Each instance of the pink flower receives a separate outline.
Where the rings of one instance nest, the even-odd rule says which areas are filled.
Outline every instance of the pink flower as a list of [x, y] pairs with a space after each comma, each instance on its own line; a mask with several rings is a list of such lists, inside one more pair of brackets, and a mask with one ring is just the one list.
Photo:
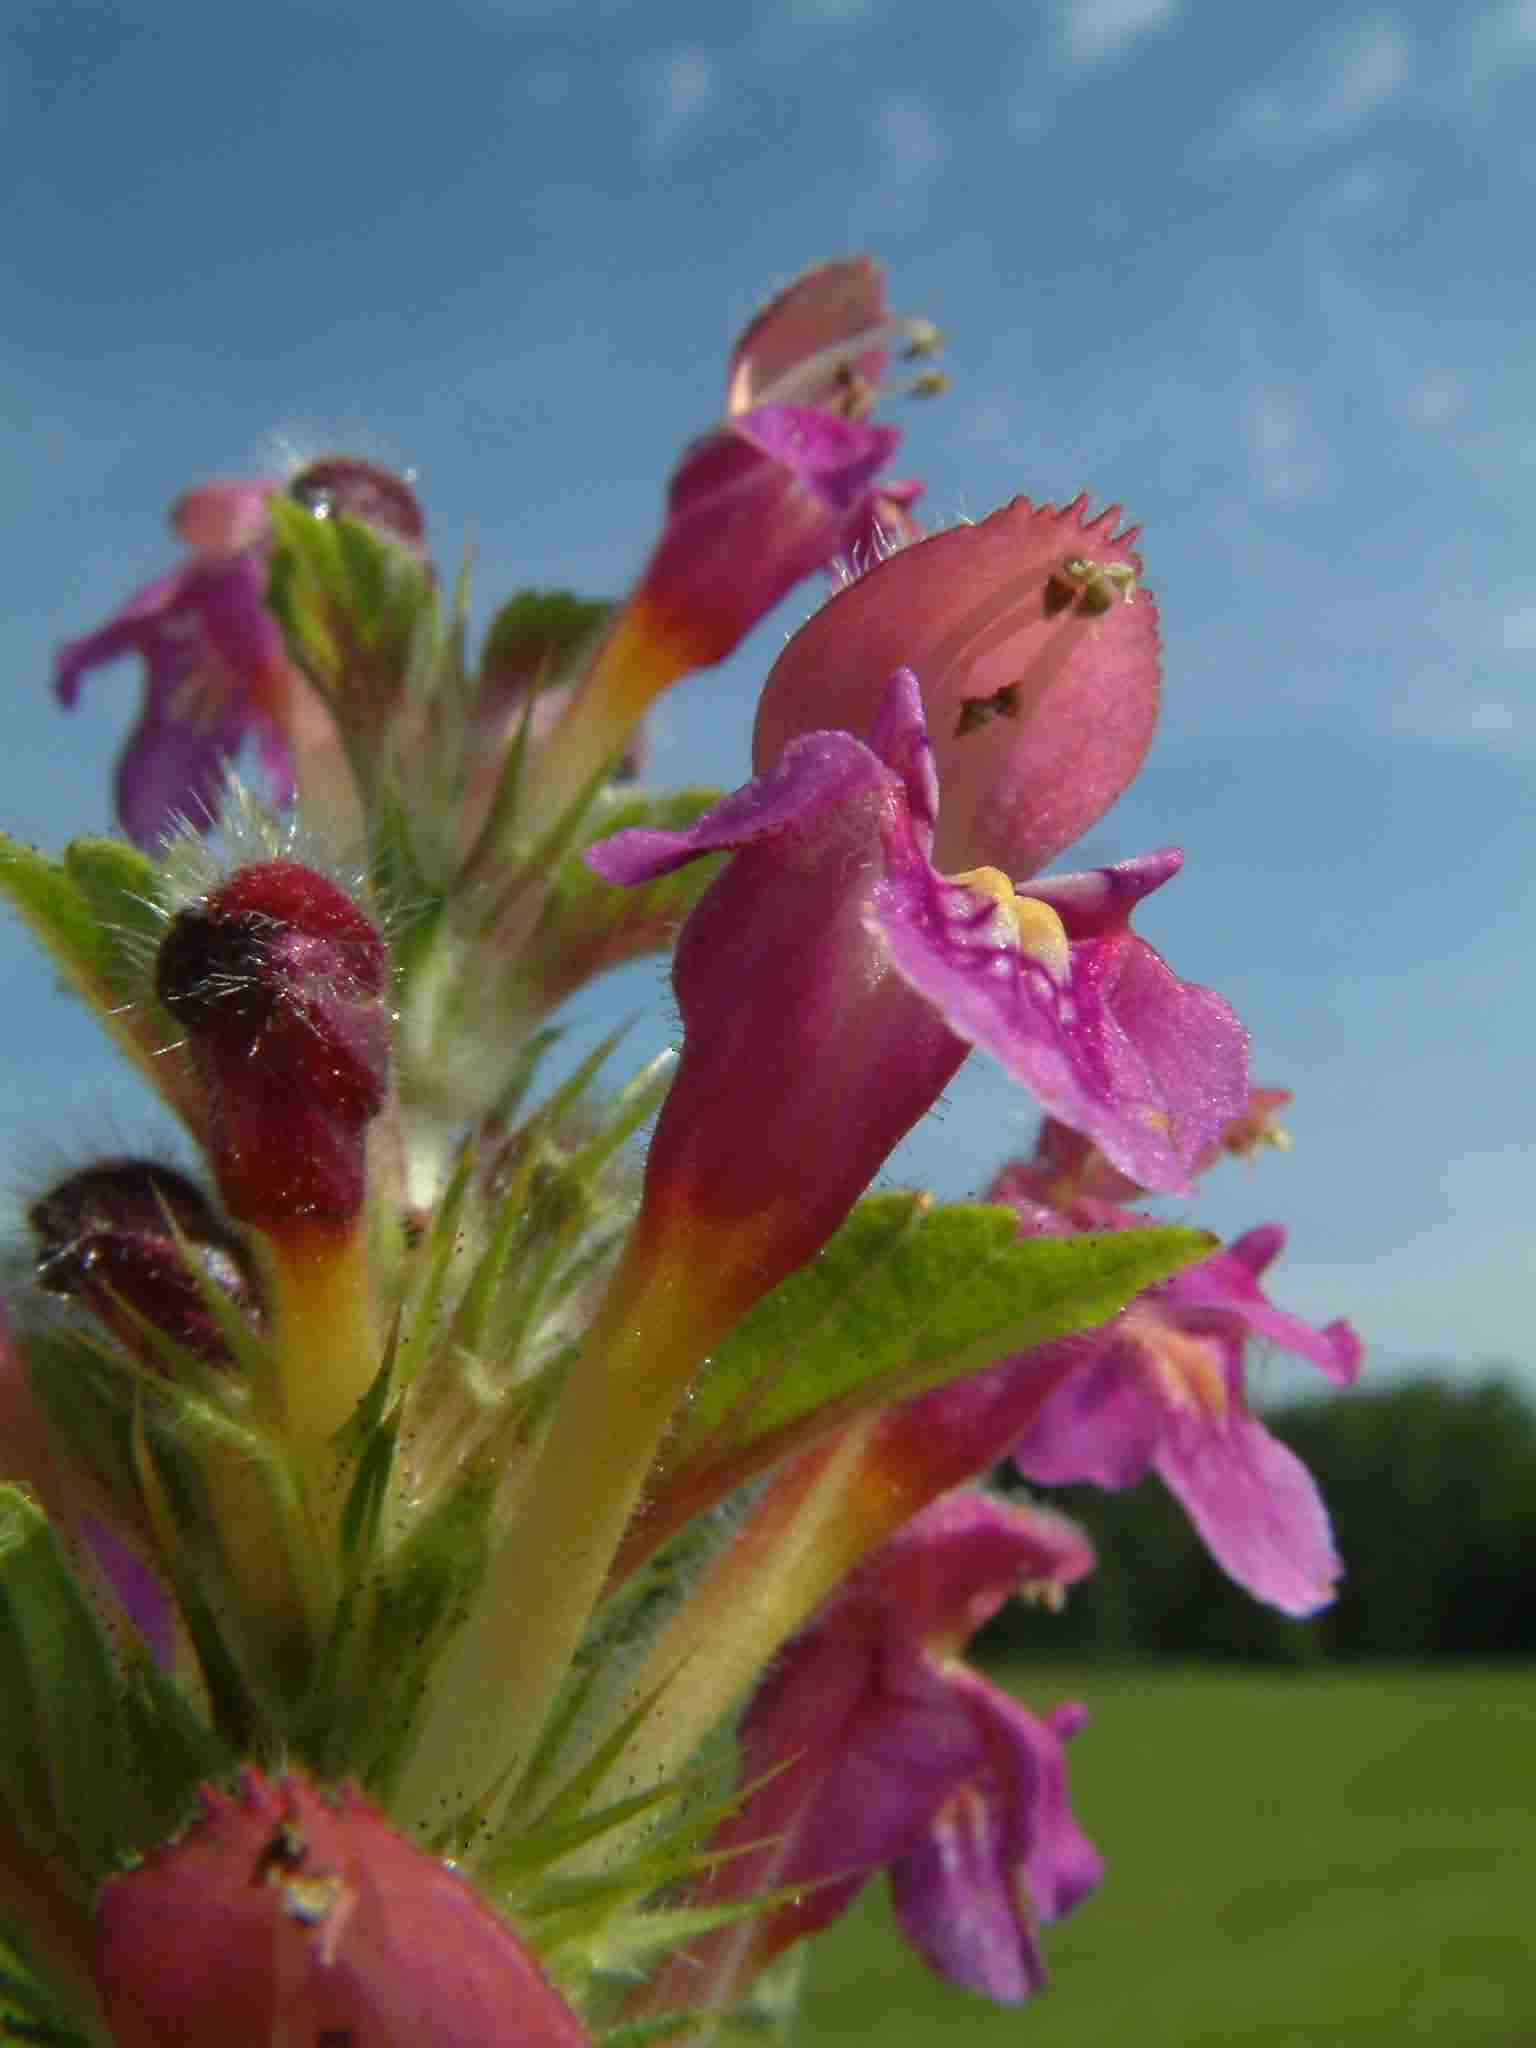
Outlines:
[[58, 650], [55, 688], [64, 705], [75, 706], [85, 674], [126, 654], [137, 654], [144, 669], [144, 703], [117, 770], [117, 812], [125, 833], [145, 847], [157, 845], [184, 819], [205, 829], [215, 812], [226, 769], [248, 738], [254, 743], [280, 803], [291, 800], [295, 783], [285, 735], [286, 701], [294, 683], [277, 625], [266, 611], [265, 501], [274, 486], [263, 480], [238, 479], [206, 484], [177, 502], [172, 522], [193, 551], [181, 567], [135, 593], [97, 629]]
[[1063, 1517], [962, 1491], [937, 1500], [870, 1558], [812, 1624], [785, 1649], [755, 1696], [742, 1722], [743, 1782], [756, 1788], [711, 1844], [732, 1854], [702, 1890], [713, 1904], [783, 1887], [798, 1894], [747, 1925], [709, 1937], [652, 1988], [648, 2004], [690, 2003], [704, 1986], [721, 2003], [786, 1946], [836, 1920], [876, 1870], [888, 1867], [897, 1917], [907, 1937], [940, 1973], [995, 2000], [1020, 2001], [1045, 1981], [1038, 1928], [1070, 1911], [1099, 1880], [1103, 1865], [1071, 1813], [1063, 1742], [1087, 1717], [1073, 1705], [1040, 1720], [958, 1660], [965, 1641], [1018, 1588], [1053, 1597], [1092, 1568], [1092, 1551]]
[[686, 450], [670, 478], [663, 531], [629, 603], [652, 639], [676, 647], [692, 667], [720, 662], [799, 581], [850, 549], [869, 526], [872, 484], [900, 441], [899, 429], [854, 421], [816, 407], [764, 403], [697, 440]]
[[898, 429], [871, 421], [894, 350], [921, 352], [935, 339], [927, 323], [888, 313], [882, 269], [864, 257], [811, 270], [770, 301], [738, 341], [730, 361], [724, 419], [685, 449], [668, 483], [665, 521], [651, 556], [541, 748], [524, 805], [523, 829], [534, 835], [556, 824], [615, 760], [656, 696], [695, 668], [719, 662], [804, 577], [884, 545], [885, 524], [905, 530], [919, 483], [878, 478], [902, 438]]
[[[1023, 1476], [1044, 1485], [1086, 1482], [1120, 1491], [1154, 1470], [1182, 1502], [1215, 1560], [1237, 1583], [1284, 1612], [1304, 1616], [1329, 1602], [1341, 1570], [1325, 1508], [1305, 1467], [1251, 1412], [1246, 1395], [1245, 1349], [1250, 1336], [1260, 1336], [1316, 1365], [1338, 1385], [1353, 1383], [1363, 1354], [1353, 1327], [1339, 1319], [1319, 1329], [1273, 1306], [1258, 1281], [1286, 1242], [1280, 1225], [1253, 1228], [1228, 1246], [1151, 1287], [1110, 1323], [1063, 1341], [1072, 1364], [1012, 1453]], [[1052, 1180], [1020, 1163], [1002, 1173], [990, 1193], [1013, 1204], [1026, 1234], [1141, 1227], [1152, 1220], [1097, 1196], [1077, 1196], [1065, 1210], [1051, 1206]]]
[[720, 661], [798, 581], [841, 558], [866, 556], [888, 531], [894, 539], [916, 531], [907, 509], [923, 487], [914, 480], [875, 481], [902, 438], [897, 428], [871, 424], [895, 353], [924, 353], [937, 339], [927, 322], [889, 312], [883, 268], [866, 256], [828, 262], [805, 273], [769, 301], [737, 340], [728, 365], [725, 419], [686, 450], [668, 485], [667, 524], [629, 604], [644, 616], [649, 634], [687, 648], [692, 666]]
[[1174, 852], [1018, 893], [993, 869], [947, 878], [928, 859], [938, 825], [938, 789], [917, 684], [906, 671], [892, 679], [865, 744], [840, 731], [805, 734], [788, 743], [776, 769], [717, 805], [686, 832], [631, 829], [597, 845], [586, 857], [609, 880], [638, 883], [719, 849], [735, 855], [683, 927], [673, 974], [685, 1026], [682, 1063], [650, 1148], [647, 1197], [720, 1222], [758, 1219], [749, 1257], [763, 1287], [811, 1255], [841, 1221], [899, 1139], [938, 1096], [972, 1044], [986, 1049], [1056, 1114], [1088, 1130], [1125, 1170], [1172, 1189], [1246, 1097], [1245, 1036], [1221, 998], [1180, 981], [1127, 926], [1134, 903], [1178, 868]]
[[202, 1814], [179, 1840], [154, 1850], [137, 1868], [108, 1880], [98, 1905], [97, 1986], [118, 2047], [271, 2048], [275, 2042], [345, 2044], [356, 2048], [585, 2048], [588, 2036], [516, 1935], [453, 1871], [406, 1840], [352, 1788], [324, 1796], [296, 1773], [271, 1781], [250, 1767], [232, 1794], [205, 1788]]
[[[183, 821], [202, 831], [211, 824], [228, 767], [248, 741], [254, 746], [279, 804], [291, 802], [296, 791], [291, 743], [300, 683], [288, 662], [280, 629], [266, 608], [269, 499], [277, 487], [269, 478], [213, 479], [182, 494], [171, 510], [171, 528], [191, 551], [180, 567], [130, 596], [102, 625], [58, 649], [55, 690], [65, 706], [73, 709], [86, 674], [127, 654], [138, 655], [145, 675], [141, 713], [118, 765], [117, 812], [125, 833], [146, 848], [159, 844]], [[289, 488], [321, 518], [339, 512], [366, 520], [419, 555], [424, 535], [420, 511], [408, 484], [371, 464], [330, 456], [302, 471]]]

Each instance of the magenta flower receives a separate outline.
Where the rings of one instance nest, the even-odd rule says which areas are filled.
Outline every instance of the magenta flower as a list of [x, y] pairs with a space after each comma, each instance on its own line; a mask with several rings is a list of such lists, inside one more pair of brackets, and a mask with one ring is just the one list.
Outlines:
[[97, 1985], [118, 2048], [162, 2048], [167, 2042], [218, 2043], [221, 2048], [272, 2048], [273, 2043], [346, 2043], [348, 2048], [585, 2048], [588, 2035], [513, 1931], [455, 1873], [401, 1836], [353, 1789], [324, 1797], [295, 1773], [271, 1782], [250, 1767], [232, 1795], [205, 1789], [202, 1814], [182, 1838], [153, 1851], [137, 1868], [108, 1880], [98, 1904]]
[[228, 764], [248, 740], [253, 742], [279, 802], [291, 801], [295, 783], [285, 734], [288, 697], [295, 686], [278, 628], [266, 610], [265, 501], [273, 486], [257, 480], [226, 480], [200, 487], [177, 502], [172, 522], [194, 551], [178, 569], [138, 591], [96, 630], [62, 646], [56, 661], [55, 686], [62, 703], [73, 708], [86, 673], [130, 653], [144, 664], [142, 711], [117, 767], [117, 814], [125, 832], [140, 845], [155, 847], [184, 819], [204, 829], [214, 814]]
[[[1286, 1242], [1280, 1225], [1253, 1228], [1225, 1248], [1154, 1285], [1109, 1324], [1064, 1340], [1074, 1361], [1012, 1454], [1021, 1474], [1039, 1484], [1091, 1483], [1120, 1491], [1154, 1470], [1181, 1501], [1218, 1565], [1240, 1585], [1286, 1613], [1305, 1616], [1329, 1602], [1341, 1570], [1325, 1509], [1306, 1467], [1252, 1415], [1246, 1396], [1245, 1347], [1251, 1334], [1307, 1359], [1339, 1385], [1353, 1383], [1363, 1350], [1351, 1325], [1339, 1319], [1320, 1329], [1271, 1305], [1258, 1281]], [[1013, 1204], [1026, 1235], [1137, 1227], [1151, 1221], [1100, 1197], [1083, 1195], [1061, 1210], [1045, 1198], [1057, 1185], [1028, 1166], [1018, 1164], [1001, 1174], [990, 1193]]]
[[[141, 713], [117, 767], [117, 814], [126, 834], [152, 849], [185, 821], [201, 831], [211, 824], [228, 767], [247, 742], [252, 743], [278, 804], [291, 803], [296, 791], [292, 749], [296, 725], [313, 719], [318, 708], [305, 706], [303, 686], [287, 661], [282, 634], [265, 606], [270, 538], [267, 504], [277, 486], [269, 479], [217, 479], [184, 492], [171, 508], [171, 528], [192, 552], [182, 566], [135, 593], [97, 629], [60, 647], [55, 664], [55, 692], [72, 709], [86, 674], [127, 654], [138, 655], [145, 675]], [[320, 518], [342, 513], [365, 521], [420, 557], [425, 526], [409, 484], [374, 465], [346, 457], [326, 457], [296, 475], [288, 489]]]
[[937, 339], [928, 323], [889, 312], [883, 268], [865, 256], [829, 262], [803, 274], [766, 304], [738, 339], [728, 365], [724, 421], [686, 450], [669, 483], [666, 526], [631, 601], [651, 637], [689, 649], [689, 666], [719, 661], [802, 578], [843, 558], [866, 560], [886, 543], [916, 533], [907, 509], [923, 487], [916, 480], [875, 480], [901, 440], [899, 429], [870, 424], [895, 353], [922, 353]]
[[1037, 1930], [1071, 1910], [1101, 1878], [1102, 1862], [1071, 1814], [1063, 1742], [1087, 1717], [1076, 1705], [1037, 1719], [958, 1659], [965, 1641], [1017, 1589], [1053, 1598], [1093, 1567], [1091, 1547], [1065, 1518], [968, 1492], [937, 1500], [873, 1555], [809, 1627], [785, 1649], [748, 1707], [741, 1729], [743, 1783], [756, 1788], [711, 1844], [734, 1852], [703, 1889], [711, 1903], [783, 1888], [806, 1888], [750, 1923], [707, 1938], [650, 1989], [648, 2005], [694, 2002], [702, 1985], [722, 2004], [784, 1947], [838, 1918], [876, 1869], [888, 1868], [897, 1917], [907, 1937], [939, 1973], [1000, 2002], [1020, 2001], [1045, 1981]]
[[[968, 1051], [935, 1006], [893, 972], [866, 920], [870, 897], [885, 868], [885, 824], [930, 800], [924, 781], [903, 776], [878, 742], [869, 747], [843, 733], [820, 733], [794, 743], [777, 770], [721, 801], [685, 832], [631, 829], [598, 844], [586, 858], [607, 880], [637, 883], [719, 849], [735, 853], [683, 927], [674, 956], [674, 983], [686, 1028], [681, 1063], [650, 1145], [646, 1202], [732, 1226], [762, 1279], [765, 1245], [772, 1243], [770, 1284], [814, 1253], [838, 1225], [896, 1143], [941, 1093]], [[739, 1227], [748, 1219], [763, 1219], [750, 1244]]]
[[660, 539], [629, 602], [632, 631], [639, 623], [648, 638], [678, 650], [692, 667], [718, 663], [802, 579], [849, 550], [864, 536], [872, 516], [871, 486], [900, 441], [899, 429], [852, 420], [814, 406], [761, 404], [703, 436], [686, 450], [669, 480], [666, 518]]
[[894, 350], [922, 353], [936, 339], [928, 323], [888, 313], [882, 269], [865, 257], [813, 269], [773, 299], [751, 323], [731, 354], [724, 419], [686, 448], [668, 483], [665, 524], [649, 560], [541, 750], [525, 808], [524, 829], [534, 834], [554, 824], [614, 760], [656, 696], [693, 669], [720, 662], [803, 577], [882, 548], [886, 532], [914, 529], [906, 510], [922, 486], [911, 480], [880, 482], [879, 475], [900, 441], [900, 430], [871, 422]]
[[916, 681], [904, 671], [892, 679], [867, 744], [835, 731], [792, 739], [776, 769], [717, 805], [686, 832], [632, 830], [614, 835], [586, 856], [608, 880], [637, 883], [718, 849], [737, 855], [696, 908], [678, 940], [673, 977], [686, 1028], [681, 1067], [650, 1147], [648, 1195], [718, 1221], [779, 1215], [770, 1232], [784, 1272], [824, 1243], [899, 1139], [939, 1095], [972, 1044], [984, 1047], [1058, 1115], [1089, 1130], [1113, 1157], [1143, 1178], [1172, 1188], [1245, 1098], [1244, 1035], [1220, 997], [1180, 982], [1125, 924], [1132, 905], [1178, 866], [1170, 853], [1020, 895], [993, 869], [949, 880], [930, 864], [939, 795]]

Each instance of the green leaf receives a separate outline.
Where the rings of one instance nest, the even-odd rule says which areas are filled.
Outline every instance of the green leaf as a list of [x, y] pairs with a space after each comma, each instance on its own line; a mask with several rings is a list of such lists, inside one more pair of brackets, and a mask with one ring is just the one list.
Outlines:
[[1019, 1239], [1016, 1216], [1006, 1206], [933, 1204], [921, 1193], [888, 1192], [865, 1199], [817, 1259], [782, 1283], [727, 1339], [694, 1389], [656, 1480], [648, 1518], [647, 1542], [659, 1540], [724, 1493], [834, 1425], [984, 1369], [1009, 1356], [1108, 1319], [1143, 1289], [1215, 1248], [1207, 1233], [1176, 1227], [1153, 1227], [1063, 1238]]
[[104, 1638], [41, 1510], [20, 1486], [0, 1485], [0, 1785], [7, 1810], [36, 1844], [98, 1875], [111, 1868], [121, 1843], [119, 1808], [131, 1761], [128, 1729], [119, 1708], [116, 1675]]
[[197, 1135], [205, 1124], [201, 1093], [190, 1070], [174, 1047], [181, 1034], [153, 996], [153, 960], [164, 927], [155, 909], [159, 885], [152, 864], [134, 848], [107, 838], [75, 840], [60, 859], [0, 833], [0, 892], [42, 944], [69, 987], [91, 1007], [111, 1039]]
[[103, 965], [113, 987], [123, 1000], [154, 1001], [153, 963], [166, 928], [166, 917], [160, 905], [160, 877], [147, 855], [125, 841], [102, 837], [83, 837], [68, 843], [63, 858], [64, 868], [93, 911], [101, 934]]
[[267, 602], [283, 627], [291, 656], [349, 726], [377, 719], [404, 682], [418, 633], [433, 610], [433, 586], [427, 567], [405, 548], [383, 537], [364, 522], [344, 516], [320, 518], [296, 502], [275, 496], [269, 509], [275, 540]]
[[1014, 1212], [1002, 1205], [931, 1205], [925, 1196], [895, 1191], [866, 1199], [819, 1257], [777, 1288], [725, 1342], [694, 1394], [672, 1454], [729, 1437], [739, 1442], [777, 1432], [823, 1405], [872, 1391], [881, 1403], [914, 1395], [1057, 1337], [1106, 1320], [1142, 1289], [1214, 1248], [1209, 1235], [1175, 1226], [1020, 1240]]
[[46, 1972], [39, 1972], [32, 1960], [23, 1930], [0, 1924], [0, 2041], [50, 2044], [50, 2048], [88, 2048], [88, 2037], [66, 2015], [64, 2004], [46, 1982]]
[[357, 1776], [377, 1797], [385, 1798], [394, 1775], [409, 1753], [430, 1673], [449, 1631], [462, 1619], [484, 1569], [488, 1519], [495, 1490], [494, 1471], [468, 1471], [420, 1520], [394, 1554], [345, 1601], [316, 1673], [313, 1692], [294, 1737], [296, 1749], [319, 1771]]

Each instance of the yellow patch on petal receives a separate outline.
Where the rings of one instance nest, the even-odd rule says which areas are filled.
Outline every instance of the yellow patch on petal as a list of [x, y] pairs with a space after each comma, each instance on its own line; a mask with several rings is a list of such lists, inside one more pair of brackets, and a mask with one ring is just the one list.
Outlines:
[[1141, 1359], [1171, 1404], [1184, 1411], [1199, 1410], [1218, 1425], [1225, 1422], [1228, 1410], [1228, 1392], [1221, 1351], [1215, 1342], [1180, 1330], [1152, 1313], [1142, 1313], [1134, 1307], [1127, 1311], [1122, 1329], [1135, 1343]]
[[1023, 952], [1040, 961], [1055, 980], [1065, 980], [1069, 967], [1069, 942], [1059, 915], [1048, 904], [1017, 892], [1009, 878], [997, 868], [981, 867], [948, 878], [956, 885], [970, 888], [990, 897], [1007, 923], [1011, 940]]

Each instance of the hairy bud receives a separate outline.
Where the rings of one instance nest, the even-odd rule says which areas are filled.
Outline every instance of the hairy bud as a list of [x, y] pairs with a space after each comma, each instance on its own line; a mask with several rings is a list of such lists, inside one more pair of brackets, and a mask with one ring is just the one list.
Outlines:
[[[228, 1350], [216, 1318], [209, 1312], [194, 1264], [250, 1318], [257, 1312], [254, 1285], [240, 1246], [195, 1183], [174, 1169], [132, 1157], [103, 1161], [66, 1178], [32, 1205], [27, 1215], [38, 1242], [37, 1281], [47, 1291], [81, 1301], [136, 1354], [145, 1354], [144, 1322], [211, 1365], [228, 1363]], [[149, 1345], [147, 1363], [161, 1362]]]
[[339, 887], [297, 862], [273, 861], [245, 867], [172, 922], [156, 966], [158, 996], [186, 1031], [210, 1095], [213, 1154], [221, 1195], [237, 1220], [269, 1231], [302, 1218], [345, 1225], [363, 1204], [366, 1128], [385, 1102], [389, 1060], [388, 962], [382, 938], [367, 915]]

